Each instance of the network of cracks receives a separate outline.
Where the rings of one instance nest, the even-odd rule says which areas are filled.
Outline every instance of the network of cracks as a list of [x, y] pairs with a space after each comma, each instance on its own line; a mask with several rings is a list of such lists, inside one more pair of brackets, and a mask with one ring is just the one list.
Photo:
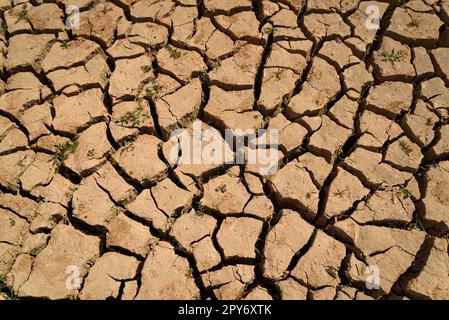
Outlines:
[[[306, 0], [111, 0], [66, 0], [44, 1], [0, 0], [0, 299], [449, 299], [449, 0], [374, 1]], [[279, 169], [266, 176], [260, 173], [261, 163], [179, 163], [168, 156], [177, 143], [169, 138], [180, 127], [192, 133], [194, 121], [217, 133], [219, 147], [234, 157], [236, 152], [225, 140], [225, 130], [278, 130], [278, 145], [267, 145], [277, 156]], [[67, 29], [68, 18], [80, 22]], [[374, 287], [366, 285], [377, 276]]]

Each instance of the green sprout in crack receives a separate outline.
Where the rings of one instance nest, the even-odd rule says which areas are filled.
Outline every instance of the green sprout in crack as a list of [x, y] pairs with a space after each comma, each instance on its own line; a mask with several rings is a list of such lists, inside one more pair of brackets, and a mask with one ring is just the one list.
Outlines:
[[95, 158], [95, 150], [93, 149], [89, 149], [87, 155], [88, 159], [90, 159], [90, 160]]
[[273, 34], [276, 30], [276, 28], [274, 26], [270, 25], [263, 29], [263, 33], [268, 34]]
[[282, 74], [284, 71], [284, 69], [282, 68], [278, 68], [277, 71], [275, 71], [271, 78], [275, 78], [273, 79], [280, 81], [282, 78]]
[[185, 274], [186, 278], [193, 278], [193, 271], [194, 271], [190, 266], [189, 270], [187, 270]]
[[174, 224], [176, 220], [176, 218], [174, 217], [170, 217], [167, 219], [166, 226], [169, 230]]
[[331, 162], [333, 164], [335, 164], [340, 158], [340, 157], [342, 150], [342, 146], [341, 146], [337, 148], [332, 155]]
[[136, 127], [140, 125], [141, 123], [141, 118], [146, 119], [150, 118], [151, 117], [149, 113], [144, 111], [144, 107], [139, 105], [136, 109], [131, 111], [127, 111], [124, 115], [114, 121], [117, 124], [123, 126]]
[[307, 192], [305, 196], [307, 200], [311, 199], [312, 195], [316, 192], [312, 192], [311, 191]]
[[52, 154], [52, 157], [58, 167], [64, 164], [64, 162], [68, 157], [69, 154], [75, 152], [80, 142], [76, 141], [68, 141], [64, 143], [60, 143], [56, 145], [55, 146], [57, 150]]
[[65, 49], [69, 48], [68, 47], [68, 42], [70, 41], [66, 40], [62, 40], [60, 43], [60, 46]]
[[319, 110], [318, 115], [319, 117], [323, 117], [328, 111], [328, 110], [327, 106], [325, 106], [320, 109]]
[[107, 14], [108, 12], [113, 11], [113, 8], [109, 7], [108, 8], [105, 4], [101, 10], [101, 11], [103, 14]]
[[141, 66], [141, 70], [145, 73], [150, 72], [152, 70], [152, 66], [150, 65], [143, 65], [145, 66]]
[[226, 193], [227, 192], [227, 188], [226, 184], [223, 184], [221, 185], [215, 189], [215, 193], [216, 192]]
[[195, 211], [196, 215], [201, 216], [199, 217], [204, 216], [205, 213], [204, 206], [201, 202], [196, 202], [198, 203], [194, 203], [193, 207]]
[[402, 185], [400, 186], [399, 187], [399, 193], [397, 194], [401, 194], [403, 195], [403, 199], [411, 198], [412, 197], [412, 193], [403, 185]]
[[138, 134], [135, 134], [125, 140], [124, 141], [122, 144], [122, 152], [126, 151], [130, 151], [134, 150], [135, 145], [134, 144], [134, 143], [137, 139], [138, 138]]
[[416, 21], [412, 19], [412, 21], [407, 24], [407, 27], [411, 28], [412, 27], [419, 27], [419, 23]]
[[6, 32], [7, 28], [5, 22], [0, 20], [0, 35], [4, 35]]
[[149, 247], [150, 251], [153, 251], [157, 246], [159, 242], [160, 241], [156, 238], [154, 238], [150, 240], [149, 243]]
[[27, 159], [21, 159], [17, 161], [16, 164], [18, 166], [22, 168], [25, 166], [25, 160]]
[[399, 144], [400, 147], [403, 152], [408, 156], [410, 156], [410, 155], [413, 151], [413, 150], [409, 145], [408, 143], [404, 141], [400, 141]]
[[163, 87], [159, 84], [155, 82], [153, 82], [146, 87], [145, 97], [149, 98], [154, 101], [156, 101], [159, 97], [160, 92], [162, 88]]
[[181, 58], [183, 54], [182, 53], [180, 50], [169, 45], [167, 45], [166, 48], [169, 53], [171, 58], [173, 59], [177, 59]]
[[389, 52], [385, 51], [380, 54], [381, 57], [383, 62], [387, 61], [391, 62], [393, 64], [396, 62], [401, 62], [403, 58], [402, 53], [399, 51], [395, 51], [393, 48], [391, 52]]
[[37, 247], [36, 247], [30, 250], [29, 253], [31, 256], [35, 257], [44, 249], [45, 245]]
[[328, 274], [333, 278], [336, 279], [338, 276], [338, 270], [335, 268], [331, 266], [326, 266], [325, 269]]
[[215, 59], [217, 60], [211, 60], [212, 69], [213, 68], [217, 68], [221, 66], [223, 60], [219, 58]]
[[23, 4], [19, 12], [16, 13], [17, 19], [15, 23], [16, 24], [23, 20], [23, 21], [28, 22], [29, 22], [27, 8], [26, 4]]
[[13, 289], [7, 282], [7, 277], [3, 275], [0, 275], [0, 293], [4, 293], [5, 294], [7, 299], [12, 300], [17, 300], [18, 298], [15, 293]]

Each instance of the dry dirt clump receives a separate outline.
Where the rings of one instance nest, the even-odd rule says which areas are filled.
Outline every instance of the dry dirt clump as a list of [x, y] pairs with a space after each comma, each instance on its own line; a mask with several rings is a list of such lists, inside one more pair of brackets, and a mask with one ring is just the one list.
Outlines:
[[[0, 299], [185, 299], [300, 300], [449, 299], [449, 1], [428, 0], [393, 1], [287, 0], [206, 0], [46, 1], [0, 0]], [[267, 152], [271, 158], [250, 158], [250, 151]], [[68, 16], [69, 5], [78, 5], [80, 16]]]

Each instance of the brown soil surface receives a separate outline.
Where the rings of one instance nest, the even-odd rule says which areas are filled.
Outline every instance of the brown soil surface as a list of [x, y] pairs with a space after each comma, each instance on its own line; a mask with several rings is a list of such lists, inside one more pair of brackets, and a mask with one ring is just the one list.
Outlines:
[[[342, 1], [338, 0], [104, 0], [49, 1], [0, 0], [0, 300], [15, 298], [78, 299], [362, 299], [449, 299], [449, 0]], [[225, 129], [277, 129], [280, 135], [277, 147], [278, 170], [260, 174], [261, 163], [230, 164], [225, 161], [199, 164], [178, 163], [169, 156], [176, 144], [168, 138], [178, 128], [192, 132], [195, 119], [212, 131], [226, 157], [235, 158], [236, 150], [225, 142]], [[71, 3], [80, 7], [79, 28], [67, 30], [65, 8]], [[373, 289], [366, 285], [368, 265], [378, 267], [380, 286]], [[370, 5], [379, 8], [379, 29], [366, 27], [376, 21], [366, 12]]]

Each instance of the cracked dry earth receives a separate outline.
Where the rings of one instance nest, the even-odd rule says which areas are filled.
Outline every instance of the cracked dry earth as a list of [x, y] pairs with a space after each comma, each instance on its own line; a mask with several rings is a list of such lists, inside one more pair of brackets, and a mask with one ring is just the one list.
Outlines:
[[[376, 1], [316, 0], [160, 0], [66, 0], [44, 1], [0, 0], [0, 299], [445, 299], [449, 299], [449, 259], [448, 254], [449, 194], [449, 0]], [[259, 175], [259, 164], [233, 165], [222, 163], [203, 165], [179, 165], [169, 161], [170, 135], [176, 128], [192, 129], [193, 120], [200, 120], [204, 128], [214, 128], [224, 149], [224, 129], [279, 129], [279, 170], [270, 176]], [[72, 4], [80, 7], [80, 28], [67, 31], [65, 8]], [[378, 266], [381, 288], [369, 290], [365, 285], [367, 266]], [[380, 29], [367, 29], [368, 6], [379, 8]], [[80, 286], [69, 287], [72, 266], [79, 270]]]

